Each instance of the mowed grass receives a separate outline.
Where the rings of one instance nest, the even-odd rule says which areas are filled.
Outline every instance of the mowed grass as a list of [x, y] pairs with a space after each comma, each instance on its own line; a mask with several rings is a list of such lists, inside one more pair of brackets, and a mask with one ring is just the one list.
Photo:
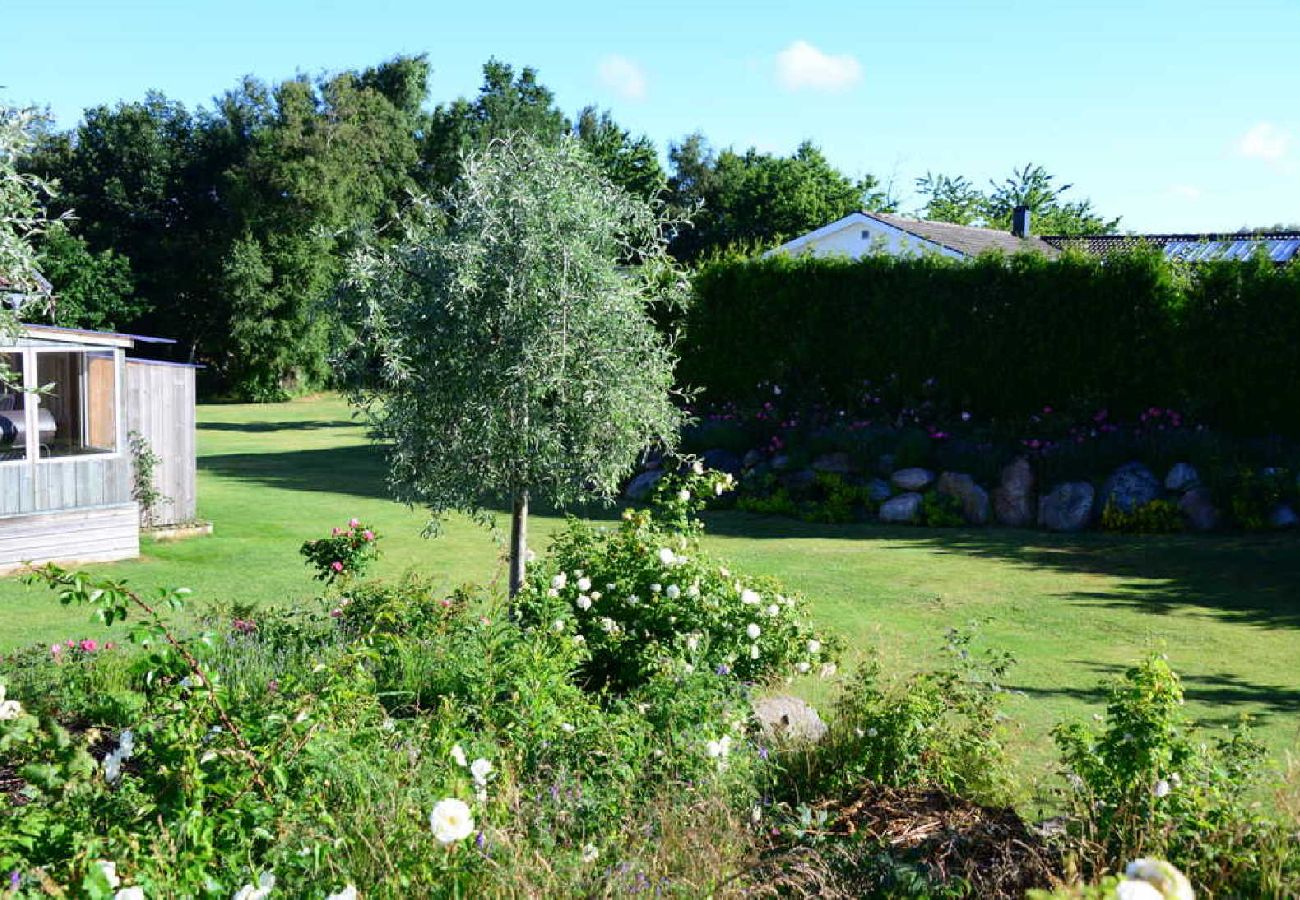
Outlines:
[[[1163, 650], [1183, 676], [1192, 713], [1208, 725], [1226, 724], [1249, 713], [1277, 757], [1300, 745], [1300, 542], [1293, 536], [1058, 536], [1011, 530], [927, 530], [874, 526], [822, 526], [730, 513], [709, 516], [709, 546], [744, 571], [776, 575], [811, 599], [819, 623], [846, 638], [852, 659], [877, 649], [891, 671], [908, 672], [936, 660], [945, 629], [978, 621], [984, 644], [1013, 652], [1017, 660], [1008, 684], [1018, 691], [1008, 703], [1027, 777], [1046, 773], [1052, 758], [1049, 729], [1061, 719], [1084, 717], [1104, 707], [1099, 683], [1153, 648]], [[215, 535], [174, 543], [145, 542], [141, 560], [90, 568], [148, 591], [167, 586], [190, 586], [197, 601], [266, 605], [308, 600], [317, 592], [297, 551], [301, 543], [356, 515], [380, 530], [384, 554], [375, 574], [393, 576], [415, 566], [448, 586], [469, 581], [502, 583], [501, 543], [487, 531], [463, 519], [452, 519], [434, 540], [420, 536], [427, 516], [386, 499], [382, 460], [340, 399], [327, 396], [274, 405], [210, 405], [199, 408], [200, 515], [215, 523]], [[10, 579], [0, 580], [0, 650], [35, 642], [108, 634], [80, 610], [61, 608], [51, 594]], [[531, 545], [540, 550], [561, 519], [535, 515]], [[825, 689], [813, 680], [796, 689], [819, 700]]]

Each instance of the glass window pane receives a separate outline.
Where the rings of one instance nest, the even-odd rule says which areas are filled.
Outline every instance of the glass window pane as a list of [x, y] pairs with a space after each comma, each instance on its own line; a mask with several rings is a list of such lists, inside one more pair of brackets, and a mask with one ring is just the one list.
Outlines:
[[51, 458], [113, 452], [116, 448], [116, 389], [114, 360], [111, 352], [41, 352], [37, 356], [37, 379], [42, 391], [39, 398], [40, 457]]
[[22, 392], [23, 376], [23, 358], [21, 353], [0, 353], [0, 462], [26, 459], [25, 421], [26, 395]]

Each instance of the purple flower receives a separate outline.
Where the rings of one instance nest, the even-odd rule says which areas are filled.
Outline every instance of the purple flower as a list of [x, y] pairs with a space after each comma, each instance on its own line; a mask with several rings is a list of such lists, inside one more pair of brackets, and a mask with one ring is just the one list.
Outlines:
[[10, 889], [12, 891], [17, 891], [21, 883], [21, 873], [17, 870], [12, 870], [9, 877]]
[[717, 666], [716, 670], [716, 674], [722, 676], [730, 674], [731, 670], [729, 666], [726, 663], [722, 663]]
[[486, 841], [484, 832], [480, 831], [477, 835], [475, 841], [477, 847], [481, 850], [484, 848]]
[[760, 759], [764, 761], [768, 760], [769, 756], [769, 750], [764, 746], [760, 746], [758, 750], [758, 754]]

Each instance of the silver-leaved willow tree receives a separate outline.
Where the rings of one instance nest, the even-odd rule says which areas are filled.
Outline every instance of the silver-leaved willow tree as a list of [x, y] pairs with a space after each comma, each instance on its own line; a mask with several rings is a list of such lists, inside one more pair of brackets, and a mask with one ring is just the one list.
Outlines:
[[417, 198], [400, 218], [397, 233], [382, 236], [352, 256], [339, 297], [349, 345], [345, 361], [354, 377], [353, 400], [388, 449], [391, 487], [397, 499], [429, 508], [434, 524], [452, 509], [489, 519], [493, 508], [510, 507], [509, 592], [516, 594], [525, 578], [528, 509], [531, 500], [562, 506], [593, 498], [611, 500], [644, 447], [674, 444], [682, 416], [673, 402], [673, 349], [651, 316], [657, 305], [681, 302], [686, 282], [665, 250], [670, 224], [660, 205], [626, 194], [602, 176], [575, 139], [548, 145], [518, 134], [466, 159], [462, 178], [441, 198]]

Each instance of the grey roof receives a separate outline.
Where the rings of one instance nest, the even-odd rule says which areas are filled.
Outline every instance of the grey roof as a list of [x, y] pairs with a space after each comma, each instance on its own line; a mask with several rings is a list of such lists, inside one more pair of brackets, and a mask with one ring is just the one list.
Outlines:
[[1044, 240], [1061, 249], [1076, 249], [1101, 257], [1133, 250], [1141, 246], [1150, 246], [1160, 249], [1166, 258], [1195, 262], [1222, 259], [1246, 259], [1263, 250], [1272, 261], [1280, 264], [1288, 262], [1300, 255], [1300, 232], [1285, 232], [1122, 235], [1087, 236], [1043, 236]]
[[923, 239], [936, 243], [967, 256], [974, 256], [991, 251], [1006, 253], [1034, 252], [1053, 258], [1059, 255], [1059, 249], [1038, 236], [1019, 238], [1009, 232], [943, 222], [911, 219], [891, 214], [864, 211], [864, 215]]

